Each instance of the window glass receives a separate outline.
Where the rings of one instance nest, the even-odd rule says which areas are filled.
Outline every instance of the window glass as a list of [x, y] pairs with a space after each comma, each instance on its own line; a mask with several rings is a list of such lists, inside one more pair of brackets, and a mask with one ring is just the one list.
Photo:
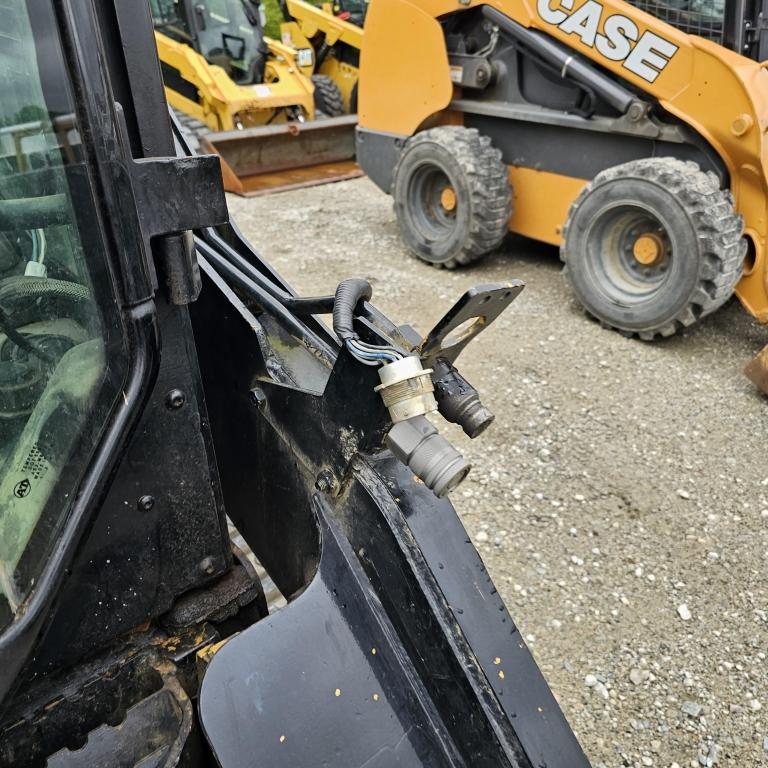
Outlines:
[[168, 25], [177, 27], [182, 25], [182, 11], [179, 0], [150, 0], [150, 4], [153, 21], [156, 28], [162, 30], [163, 27]]
[[222, 66], [238, 82], [252, 82], [255, 64], [261, 61], [258, 46], [261, 32], [258, 26], [258, 11], [256, 5], [252, 2], [245, 3], [241, 0], [205, 0], [195, 6], [200, 9], [198, 16], [198, 32], [200, 44], [200, 52], [209, 62]]
[[33, 588], [69, 510], [94, 446], [122, 387], [125, 359], [118, 322], [84, 162], [74, 105], [49, 0], [0, 0], [3, 21], [0, 27], [0, 627], [10, 622]]
[[628, 0], [631, 4], [688, 34], [696, 35], [722, 44], [724, 39], [724, 28], [725, 0]]

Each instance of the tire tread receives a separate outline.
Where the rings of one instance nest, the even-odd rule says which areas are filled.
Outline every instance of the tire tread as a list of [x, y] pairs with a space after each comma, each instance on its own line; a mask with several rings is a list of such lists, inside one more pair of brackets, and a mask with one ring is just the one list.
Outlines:
[[[477, 261], [500, 246], [506, 236], [513, 210], [512, 191], [506, 166], [501, 151], [493, 146], [490, 138], [475, 129], [456, 126], [444, 126], [423, 131], [410, 139], [394, 171], [394, 179], [398, 175], [404, 158], [408, 152], [423, 144], [435, 144], [447, 151], [455, 158], [469, 183], [472, 213], [470, 219], [470, 227], [460, 249], [447, 261], [433, 264], [442, 268], [451, 269]], [[417, 253], [418, 258], [425, 258]]]
[[733, 294], [742, 275], [747, 246], [743, 237], [744, 225], [742, 216], [735, 211], [734, 198], [730, 190], [721, 189], [718, 177], [712, 172], [705, 172], [694, 161], [684, 161], [674, 158], [653, 158], [636, 160], [610, 168], [600, 173], [583, 190], [571, 206], [563, 233], [560, 256], [565, 265], [564, 272], [569, 278], [567, 244], [569, 227], [574, 215], [585, 198], [603, 185], [618, 179], [637, 178], [657, 184], [673, 194], [683, 205], [696, 230], [701, 258], [698, 286], [692, 293], [688, 302], [671, 321], [667, 320], [656, 327], [629, 332], [600, 318], [601, 322], [618, 331], [635, 335], [644, 340], [671, 336], [682, 331], [723, 306]]

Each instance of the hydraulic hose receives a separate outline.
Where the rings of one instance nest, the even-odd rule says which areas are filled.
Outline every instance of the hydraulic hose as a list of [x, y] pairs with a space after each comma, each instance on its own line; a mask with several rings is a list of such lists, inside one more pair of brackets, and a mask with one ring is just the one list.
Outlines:
[[54, 358], [46, 352], [33, 344], [15, 329], [3, 310], [0, 307], [0, 329], [6, 336], [6, 337], [18, 347], [50, 364], [54, 362]]
[[90, 302], [90, 293], [86, 287], [79, 284], [60, 280], [33, 277], [15, 276], [0, 282], [0, 328], [7, 338], [19, 347], [49, 363], [54, 362], [53, 358], [46, 352], [27, 340], [17, 329], [39, 319], [42, 313], [38, 300], [46, 298], [68, 302], [74, 307]]
[[[42, 318], [45, 314], [39, 300], [48, 300], [57, 303], [57, 315], [69, 315], [70, 308], [76, 318], [77, 311], [91, 302], [91, 294], [87, 287], [74, 282], [38, 277], [15, 276], [0, 282], [0, 304], [14, 328], [18, 328]], [[61, 309], [62, 303], [68, 309]]]
[[81, 284], [67, 281], [45, 278], [17, 276], [0, 282], [0, 305], [12, 304], [16, 300], [45, 297], [60, 298], [66, 299], [76, 303], [82, 303], [90, 301], [91, 297], [89, 290]]

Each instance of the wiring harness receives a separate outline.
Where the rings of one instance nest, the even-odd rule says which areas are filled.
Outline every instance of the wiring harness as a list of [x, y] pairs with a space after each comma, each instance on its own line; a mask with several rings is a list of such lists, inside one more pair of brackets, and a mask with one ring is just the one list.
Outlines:
[[376, 388], [389, 412], [393, 424], [385, 441], [395, 457], [403, 463], [439, 497], [446, 496], [464, 480], [471, 469], [470, 465], [426, 417], [439, 409], [434, 396], [433, 369], [424, 369], [420, 357], [386, 345], [373, 345], [363, 342], [354, 331], [354, 311], [360, 301], [372, 299], [372, 287], [367, 281], [360, 279], [349, 279], [340, 284], [335, 295], [333, 318], [334, 330], [356, 361], [368, 366], [379, 366], [381, 385]]
[[353, 321], [355, 307], [362, 301], [369, 301], [372, 297], [373, 292], [370, 283], [361, 279], [350, 279], [342, 282], [336, 291], [333, 315], [333, 324], [334, 330], [354, 358], [361, 363], [372, 367], [390, 364], [401, 360], [406, 356], [403, 352], [391, 346], [372, 345], [362, 341], [354, 330]]

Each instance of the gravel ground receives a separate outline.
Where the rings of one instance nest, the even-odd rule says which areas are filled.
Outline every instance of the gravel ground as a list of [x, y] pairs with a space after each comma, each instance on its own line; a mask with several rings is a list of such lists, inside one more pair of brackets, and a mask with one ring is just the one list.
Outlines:
[[332, 292], [343, 277], [362, 276], [374, 283], [376, 304], [390, 316], [426, 332], [467, 286], [521, 277], [528, 286], [511, 310], [466, 351], [460, 366], [498, 416], [495, 427], [474, 444], [452, 432], [476, 468], [455, 496], [455, 504], [594, 766], [734, 766], [746, 768], [768, 764], [768, 592], [764, 573], [768, 564], [768, 471], [764, 441], [767, 404], [741, 375], [742, 365], [768, 341], [768, 337], [734, 302], [682, 337], [651, 345], [625, 339], [586, 319], [564, 286], [556, 250], [513, 238], [499, 254], [460, 272], [437, 271], [409, 257], [400, 242], [390, 200], [365, 179], [252, 200], [230, 199], [237, 221], [275, 267], [302, 293]]

